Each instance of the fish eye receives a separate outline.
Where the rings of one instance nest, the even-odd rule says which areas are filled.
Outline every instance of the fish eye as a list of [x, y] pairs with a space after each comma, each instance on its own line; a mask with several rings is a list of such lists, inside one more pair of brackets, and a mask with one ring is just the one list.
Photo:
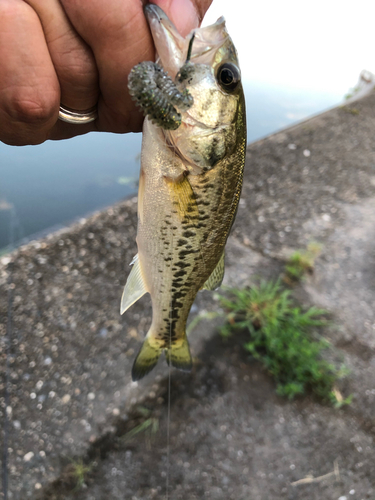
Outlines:
[[232, 63], [223, 63], [219, 68], [217, 72], [217, 79], [219, 84], [225, 92], [233, 92], [237, 87], [240, 81], [240, 71], [238, 67]]

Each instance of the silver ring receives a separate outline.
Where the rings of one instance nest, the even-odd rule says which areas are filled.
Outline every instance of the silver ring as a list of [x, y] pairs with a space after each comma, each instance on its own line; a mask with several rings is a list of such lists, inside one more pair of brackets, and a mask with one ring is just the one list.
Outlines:
[[84, 124], [89, 123], [97, 119], [98, 115], [97, 106], [94, 107], [87, 110], [81, 111], [71, 109], [64, 106], [60, 104], [59, 113], [59, 119], [67, 123], [74, 124]]

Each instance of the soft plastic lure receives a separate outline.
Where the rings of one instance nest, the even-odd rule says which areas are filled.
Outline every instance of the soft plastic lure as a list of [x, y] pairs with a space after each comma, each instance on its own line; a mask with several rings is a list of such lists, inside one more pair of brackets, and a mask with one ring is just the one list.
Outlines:
[[193, 99], [187, 89], [179, 91], [176, 85], [164, 70], [157, 63], [149, 62], [143, 62], [133, 67], [130, 73], [128, 86], [130, 94], [136, 102], [142, 109], [145, 115], [150, 118], [152, 122], [166, 130], [175, 130], [181, 125], [181, 115], [179, 111], [185, 111], [193, 105]]
[[179, 111], [183, 112], [190, 108], [193, 104], [193, 98], [186, 88], [179, 89], [178, 86], [182, 87], [193, 71], [193, 66], [189, 61], [191, 54], [194, 35], [193, 33], [189, 44], [187, 58], [185, 63], [176, 76], [175, 83], [167, 73], [159, 64], [148, 61], [143, 62], [133, 67], [129, 75], [128, 86], [130, 94], [135, 101], [142, 109], [144, 114], [150, 118], [153, 123], [166, 130], [176, 130], [181, 124], [181, 115]]

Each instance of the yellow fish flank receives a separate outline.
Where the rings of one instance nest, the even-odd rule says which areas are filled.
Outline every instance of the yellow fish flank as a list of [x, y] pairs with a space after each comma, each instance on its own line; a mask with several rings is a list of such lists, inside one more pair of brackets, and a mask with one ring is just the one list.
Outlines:
[[[138, 229], [137, 236], [138, 254], [133, 261], [133, 267], [124, 289], [121, 304], [121, 314], [145, 293], [150, 293], [152, 302], [152, 323], [141, 349], [134, 363], [132, 373], [133, 380], [139, 380], [155, 366], [163, 349], [172, 366], [186, 371], [191, 370], [192, 362], [185, 331], [187, 318], [198, 291], [204, 288], [212, 290], [220, 286], [224, 273], [224, 249], [238, 206], [242, 184], [246, 142], [245, 106], [236, 51], [226, 30], [223, 17], [211, 26], [194, 30], [194, 34], [183, 38], [159, 7], [149, 4], [145, 10], [159, 58], [158, 62], [174, 81], [177, 88], [182, 92], [187, 90], [195, 102], [187, 109], [180, 108], [181, 123], [176, 130], [166, 130], [146, 118], [144, 122], [138, 202]], [[185, 64], [188, 52], [190, 60]]]

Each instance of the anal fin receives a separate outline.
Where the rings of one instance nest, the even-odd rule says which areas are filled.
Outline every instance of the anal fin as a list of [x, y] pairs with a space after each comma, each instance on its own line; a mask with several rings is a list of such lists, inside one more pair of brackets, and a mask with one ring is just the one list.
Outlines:
[[122, 294], [120, 310], [120, 314], [122, 314], [133, 304], [139, 299], [147, 292], [146, 287], [144, 282], [140, 265], [139, 259], [137, 254], [132, 261], [133, 267], [129, 275]]
[[220, 287], [224, 277], [225, 268], [224, 255], [224, 250], [222, 254], [222, 255], [217, 265], [213, 271], [210, 276], [204, 284], [202, 288], [203, 289], [211, 290], [215, 290]]

